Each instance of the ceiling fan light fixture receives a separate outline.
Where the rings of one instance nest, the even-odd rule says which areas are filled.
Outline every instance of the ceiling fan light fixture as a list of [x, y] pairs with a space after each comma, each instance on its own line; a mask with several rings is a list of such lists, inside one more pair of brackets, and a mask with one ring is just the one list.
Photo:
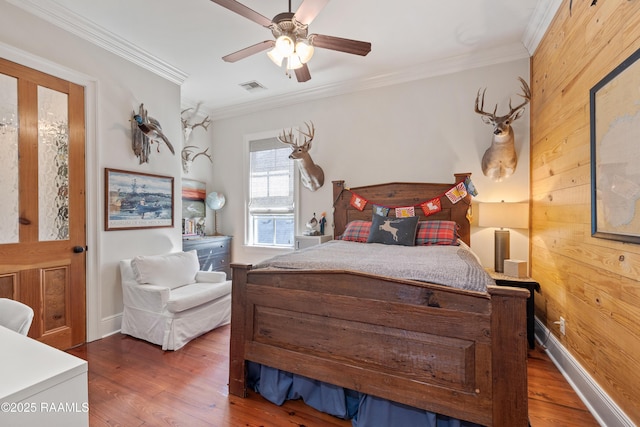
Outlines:
[[298, 56], [299, 55], [292, 55], [288, 57], [287, 66], [287, 70], [293, 70], [301, 68], [303, 64]]
[[267, 53], [268, 56], [274, 63], [276, 66], [281, 67], [283, 60], [285, 57], [279, 52], [277, 48], [274, 47], [274, 48]]
[[295, 49], [295, 45], [294, 41], [291, 36], [284, 34], [277, 37], [275, 48], [277, 49], [281, 56], [285, 57], [289, 56], [293, 53]]
[[314, 48], [306, 39], [302, 39], [297, 41], [295, 48], [295, 53], [299, 58], [302, 64], [306, 64], [312, 57], [314, 53]]

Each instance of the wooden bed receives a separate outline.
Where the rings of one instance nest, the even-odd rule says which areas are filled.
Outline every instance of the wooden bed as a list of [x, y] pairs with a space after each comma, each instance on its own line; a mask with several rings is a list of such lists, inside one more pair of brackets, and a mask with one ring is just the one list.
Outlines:
[[[514, 427], [527, 426], [527, 351], [525, 309], [527, 290], [490, 286], [487, 293], [472, 292], [416, 281], [386, 278], [358, 272], [330, 270], [289, 271], [253, 270], [251, 265], [232, 263], [233, 275], [229, 389], [232, 395], [246, 396], [246, 361], [251, 361], [415, 407], [488, 426]], [[345, 189], [343, 181], [334, 181], [334, 237], [341, 235], [349, 221], [356, 219], [371, 220], [371, 204], [361, 212], [350, 205], [351, 191], [370, 201], [388, 206], [413, 206], [443, 193], [470, 174], [456, 174], [456, 182], [446, 184], [396, 183]], [[459, 223], [461, 239], [469, 244], [470, 226], [465, 216], [470, 202], [470, 196], [454, 205], [442, 196], [442, 211], [428, 219], [453, 219]]]

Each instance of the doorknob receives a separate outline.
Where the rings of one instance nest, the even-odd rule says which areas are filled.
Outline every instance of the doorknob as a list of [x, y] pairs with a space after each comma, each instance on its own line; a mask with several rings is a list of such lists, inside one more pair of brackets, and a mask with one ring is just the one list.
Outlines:
[[76, 253], [83, 253], [85, 249], [81, 246], [74, 246], [73, 248], [73, 252]]

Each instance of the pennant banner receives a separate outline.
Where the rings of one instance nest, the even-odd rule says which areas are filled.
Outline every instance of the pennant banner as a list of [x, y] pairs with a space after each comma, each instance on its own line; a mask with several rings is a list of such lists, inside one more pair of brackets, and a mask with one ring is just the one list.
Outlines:
[[361, 211], [364, 210], [365, 207], [368, 201], [354, 193], [352, 193], [352, 195], [350, 203], [353, 207]]
[[399, 207], [395, 209], [395, 216], [399, 218], [406, 217], [411, 217], [415, 216], [415, 211], [413, 206], [410, 206], [406, 207]]
[[436, 213], [440, 211], [441, 211], [442, 207], [441, 206], [441, 202], [439, 197], [437, 197], [421, 204], [420, 206], [424, 212], [425, 216], [428, 216]]
[[471, 177], [466, 177], [464, 184], [468, 193], [472, 196], [475, 197], [479, 194], [478, 193], [475, 187], [470, 178]]
[[390, 208], [378, 205], [374, 205], [373, 208], [374, 213], [380, 216], [386, 217], [388, 214], [390, 210]]
[[468, 194], [465, 186], [464, 182], [461, 182], [446, 192], [445, 194], [450, 201], [455, 204], [464, 198]]
[[[478, 192], [470, 177], [466, 177], [464, 181], [461, 181], [443, 194], [416, 205], [420, 207], [426, 216], [432, 215], [442, 210], [441, 200], [442, 196], [446, 196], [453, 204], [457, 203], [468, 195], [477, 196]], [[386, 206], [375, 204], [373, 206], [373, 212], [381, 216], [388, 216], [389, 210], [394, 209], [396, 217], [408, 217], [415, 216], [415, 206]], [[345, 190], [351, 191], [352, 195], [349, 203], [358, 210], [363, 211], [369, 201], [345, 187]], [[470, 217], [473, 213], [469, 210], [468, 214]]]

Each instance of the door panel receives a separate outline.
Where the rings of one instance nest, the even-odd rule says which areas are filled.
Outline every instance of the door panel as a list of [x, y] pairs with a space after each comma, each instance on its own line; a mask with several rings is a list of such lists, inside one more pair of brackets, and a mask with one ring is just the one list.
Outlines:
[[[0, 59], [0, 85], [5, 82], [4, 90], [0, 89], [0, 125], [0, 148], [17, 146], [17, 169], [9, 166], [10, 172], [0, 171], [0, 195], [12, 197], [17, 192], [17, 208], [6, 209], [2, 214], [11, 225], [0, 229], [0, 291], [3, 295], [13, 293], [13, 297], [31, 306], [36, 314], [28, 335], [58, 348], [66, 349], [86, 341], [85, 274], [85, 252], [75, 253], [74, 247], [86, 248], [85, 222], [84, 109], [84, 89], [80, 86], [28, 68]], [[7, 77], [14, 80], [17, 87], [17, 115], [9, 124], [14, 102], [10, 98], [12, 91], [6, 89]], [[13, 140], [12, 134], [17, 134], [17, 145]], [[18, 238], [13, 234], [16, 226], [18, 231]]]

